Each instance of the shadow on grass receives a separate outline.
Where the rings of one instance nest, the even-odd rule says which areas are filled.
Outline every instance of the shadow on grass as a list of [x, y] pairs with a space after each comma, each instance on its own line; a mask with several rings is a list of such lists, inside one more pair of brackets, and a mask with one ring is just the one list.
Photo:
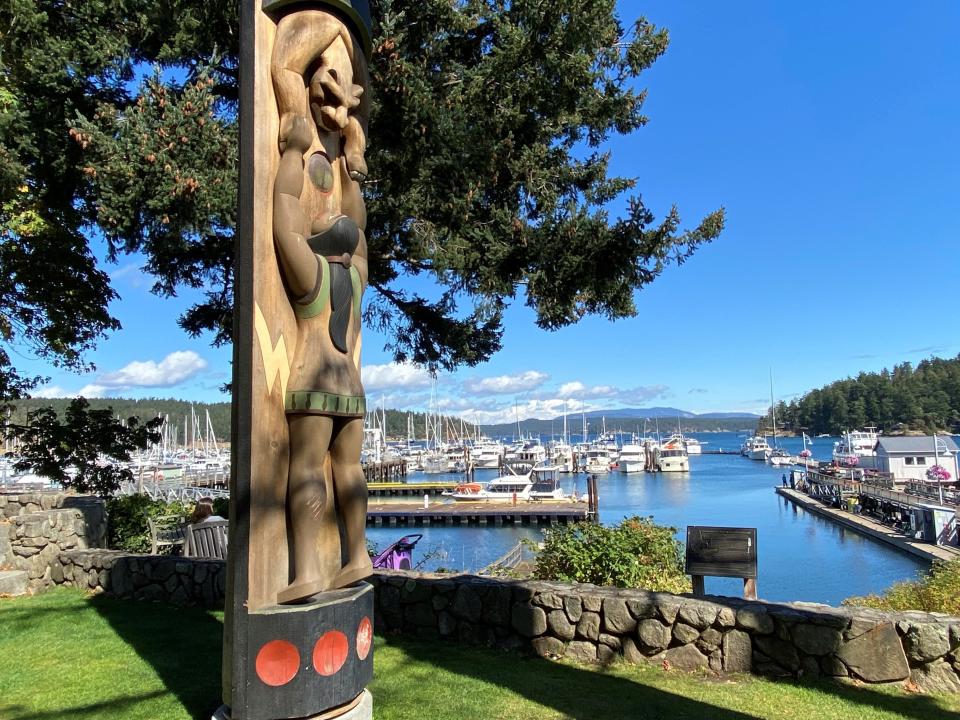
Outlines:
[[898, 687], [890, 692], [882, 692], [872, 689], [867, 685], [853, 686], [827, 680], [823, 680], [815, 683], [807, 683], [801, 686], [814, 688], [822, 693], [832, 695], [847, 703], [861, 705], [874, 710], [888, 712], [905, 719], [916, 720], [958, 720], [960, 713], [943, 707], [935, 698], [924, 694], [908, 694]]
[[[633, 680], [605, 673], [600, 669], [586, 669], [533, 657], [514, 656], [490, 650], [386, 636], [384, 642], [395, 647], [414, 659], [462, 676], [474, 678], [508, 689], [527, 699], [578, 720], [660, 718], [671, 720], [736, 720], [769, 716], [763, 712], [754, 715], [724, 708], [643, 684], [642, 680]], [[850, 686], [827, 680], [805, 682], [781, 680], [783, 686], [810, 690], [809, 718], [817, 717], [816, 693], [832, 696], [839, 701], [913, 720], [934, 720], [960, 717], [928, 695], [908, 695], [903, 691], [881, 692], [865, 686]], [[385, 692], [391, 694], [389, 687], [378, 689], [377, 697], [383, 701]], [[708, 684], [716, 682], [709, 678], [697, 678], [698, 682]]]
[[115, 717], [126, 708], [132, 707], [140, 703], [162, 697], [167, 694], [167, 690], [160, 690], [149, 693], [112, 699], [101, 702], [77, 706], [59, 710], [39, 711], [20, 705], [6, 705], [0, 704], [0, 716], [6, 720], [65, 720], [86, 717]]
[[[528, 700], [554, 710], [576, 720], [636, 720], [646, 718], [662, 718], [670, 720], [756, 720], [757, 716], [722, 708], [598, 670], [586, 669], [533, 657], [520, 656], [486, 649], [442, 643], [384, 637], [384, 642], [397, 648], [411, 658], [458, 675], [473, 678], [507, 689]], [[378, 700], [389, 699], [392, 694], [389, 687], [378, 686], [375, 692]], [[496, 710], [491, 707], [491, 717], [498, 716]]]
[[163, 604], [114, 599], [99, 595], [90, 599], [90, 603], [118, 635], [147, 663], [153, 668], [165, 686], [194, 718], [209, 718], [220, 704], [221, 655], [223, 628], [222, 622], [211, 613], [199, 608], [177, 608]]

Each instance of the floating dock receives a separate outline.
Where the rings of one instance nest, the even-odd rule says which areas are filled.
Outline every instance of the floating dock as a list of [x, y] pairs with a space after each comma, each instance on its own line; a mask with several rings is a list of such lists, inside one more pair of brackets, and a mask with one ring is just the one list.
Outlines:
[[421, 504], [399, 503], [372, 503], [368, 505], [367, 524], [374, 526], [466, 526], [470, 525], [500, 527], [505, 526], [548, 526], [588, 521], [595, 515], [586, 503], [519, 502], [515, 505], [510, 503], [482, 502], [432, 503], [426, 508]]
[[454, 490], [458, 484], [453, 482], [417, 483], [393, 482], [368, 482], [368, 493], [370, 497], [422, 497], [423, 495], [438, 496], [444, 492]]
[[368, 483], [393, 482], [403, 482], [407, 475], [408, 468], [405, 460], [390, 460], [381, 462], [367, 463], [362, 466], [365, 477]]
[[948, 561], [960, 558], [960, 547], [936, 545], [909, 537], [863, 515], [856, 515], [827, 505], [797, 490], [778, 486], [776, 492], [801, 507], [866, 536], [886, 543], [912, 555], [931, 561], [940, 560]]

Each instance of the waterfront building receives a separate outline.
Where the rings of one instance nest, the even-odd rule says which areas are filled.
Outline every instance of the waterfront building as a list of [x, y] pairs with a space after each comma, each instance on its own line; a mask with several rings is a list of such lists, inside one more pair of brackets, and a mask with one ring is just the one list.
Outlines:
[[933, 465], [938, 464], [950, 473], [950, 484], [958, 480], [958, 462], [957, 457], [960, 450], [950, 436], [936, 436], [936, 452], [934, 436], [900, 437], [880, 436], [877, 441], [876, 450], [877, 470], [892, 475], [896, 482], [912, 481], [931, 482], [927, 476], [927, 472]]

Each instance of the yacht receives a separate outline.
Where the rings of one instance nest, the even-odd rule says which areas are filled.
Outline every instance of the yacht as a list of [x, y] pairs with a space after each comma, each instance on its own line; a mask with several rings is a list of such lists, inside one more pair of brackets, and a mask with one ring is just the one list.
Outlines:
[[687, 452], [682, 442], [675, 440], [666, 442], [657, 449], [655, 455], [655, 465], [657, 470], [661, 472], [689, 472], [689, 460]]
[[878, 441], [879, 434], [875, 426], [869, 426], [860, 431], [848, 432], [841, 436], [840, 440], [835, 443], [832, 455], [834, 461], [841, 465], [853, 466], [863, 464], [863, 458], [872, 458], [876, 456], [875, 448]]
[[501, 468], [502, 474], [497, 478], [486, 483], [476, 482], [462, 483], [453, 490], [442, 493], [456, 501], [467, 502], [511, 502], [515, 500], [528, 500], [534, 485], [532, 466], [522, 473], [512, 465], [508, 464]]
[[568, 499], [566, 492], [560, 487], [559, 474], [561, 470], [559, 466], [551, 465], [534, 467], [531, 474], [532, 484], [529, 494], [529, 499], [540, 500], [553, 500], [560, 501]]
[[688, 437], [684, 439], [684, 444], [687, 451], [688, 455], [698, 455], [702, 454], [702, 444], [698, 439]]
[[627, 474], [642, 472], [645, 468], [646, 455], [644, 446], [632, 442], [622, 446], [619, 457], [619, 470]]
[[767, 442], [765, 437], [761, 436], [755, 436], [748, 439], [744, 444], [742, 454], [750, 459], [760, 461], [765, 461], [771, 449]]
[[474, 467], [478, 469], [495, 469], [499, 467], [503, 460], [505, 452], [503, 444], [498, 441], [491, 440], [488, 438], [481, 438], [473, 447], [470, 454]]

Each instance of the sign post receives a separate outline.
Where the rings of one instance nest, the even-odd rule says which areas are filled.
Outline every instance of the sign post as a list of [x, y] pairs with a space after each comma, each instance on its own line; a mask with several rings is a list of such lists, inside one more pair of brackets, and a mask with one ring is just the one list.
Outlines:
[[704, 576], [735, 577], [743, 579], [743, 594], [746, 599], [757, 599], [757, 528], [742, 528], [695, 526], [688, 526], [687, 531], [685, 572], [691, 576], [694, 595], [704, 596]]

